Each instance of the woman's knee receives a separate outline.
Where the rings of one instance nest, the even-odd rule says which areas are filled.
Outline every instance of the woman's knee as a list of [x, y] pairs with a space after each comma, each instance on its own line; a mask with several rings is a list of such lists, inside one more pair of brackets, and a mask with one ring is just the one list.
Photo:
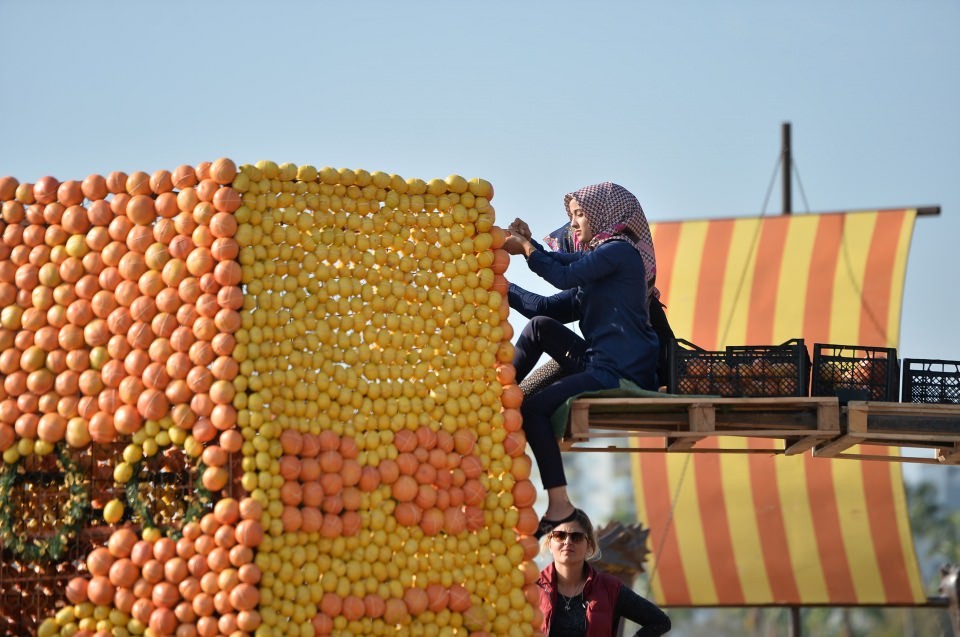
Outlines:
[[553, 318], [544, 316], [535, 316], [529, 320], [525, 326], [523, 331], [541, 338], [555, 336], [560, 332], [567, 329], [565, 325]]

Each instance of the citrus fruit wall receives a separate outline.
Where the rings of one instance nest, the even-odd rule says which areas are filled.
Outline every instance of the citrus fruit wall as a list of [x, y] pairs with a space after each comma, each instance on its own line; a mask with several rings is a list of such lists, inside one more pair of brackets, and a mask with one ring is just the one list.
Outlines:
[[[0, 500], [18, 514], [0, 516], [0, 534], [5, 564], [0, 570], [0, 600], [31, 586], [30, 578], [85, 538], [83, 554], [64, 570], [34, 628], [39, 635], [536, 635], [537, 631], [534, 491], [518, 409], [522, 395], [514, 383], [501, 229], [495, 226], [490, 183], [456, 176], [426, 181], [378, 172], [262, 162], [239, 166], [225, 158], [168, 171], [119, 173], [61, 182], [49, 176], [31, 184], [0, 177], [3, 239], [0, 247]], [[61, 516], [44, 536], [30, 516]], [[50, 477], [41, 488], [29, 482], [40, 474]], [[166, 483], [181, 487], [163, 496]]]

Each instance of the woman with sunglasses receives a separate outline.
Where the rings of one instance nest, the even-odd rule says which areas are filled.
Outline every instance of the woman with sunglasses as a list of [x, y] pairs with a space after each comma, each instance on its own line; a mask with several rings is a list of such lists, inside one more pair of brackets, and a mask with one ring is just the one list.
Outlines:
[[[649, 229], [642, 209], [635, 196], [620, 185], [609, 182], [584, 187], [564, 197], [573, 233], [583, 249], [573, 253], [545, 252], [523, 235], [509, 235], [503, 246], [508, 253], [525, 256], [529, 269], [561, 291], [547, 298], [511, 284], [508, 295], [510, 307], [530, 319], [515, 343], [514, 365], [518, 384], [524, 380], [544, 353], [560, 365], [563, 375], [544, 388], [525, 397], [521, 409], [524, 430], [538, 466], [542, 483], [548, 497], [547, 508], [535, 534], [538, 539], [569, 518], [574, 508], [567, 495], [565, 475], [559, 445], [549, 418], [569, 398], [580, 393], [619, 387], [620, 379], [628, 379], [644, 389], [657, 391], [658, 338], [650, 323], [646, 296], [635, 292], [648, 286], [644, 254]], [[564, 324], [578, 320], [582, 337]]]
[[617, 578], [594, 568], [587, 562], [599, 558], [600, 552], [592, 523], [586, 513], [576, 508], [571, 520], [558, 525], [545, 538], [554, 560], [541, 571], [537, 584], [540, 589], [540, 607], [543, 617], [541, 630], [546, 637], [612, 637], [616, 635], [621, 619], [627, 619], [641, 626], [633, 637], [655, 637], [667, 633], [671, 628], [670, 619], [658, 606], [634, 592]]

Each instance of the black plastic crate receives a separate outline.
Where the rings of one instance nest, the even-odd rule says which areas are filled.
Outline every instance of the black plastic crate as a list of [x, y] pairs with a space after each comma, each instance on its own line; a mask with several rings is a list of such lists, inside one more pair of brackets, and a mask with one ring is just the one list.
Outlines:
[[721, 351], [708, 351], [682, 339], [677, 339], [671, 344], [670, 359], [670, 380], [668, 391], [673, 394], [690, 395], [717, 395], [727, 397], [800, 397], [808, 395], [810, 372], [810, 358], [802, 339], [792, 339], [780, 345], [748, 346], [729, 346]]
[[954, 361], [930, 359], [911, 359], [903, 358], [901, 402], [909, 403], [960, 404], [960, 361]]
[[852, 401], [878, 401], [897, 402], [899, 398], [899, 365], [896, 348], [814, 343], [812, 396], [837, 396], [842, 404]]

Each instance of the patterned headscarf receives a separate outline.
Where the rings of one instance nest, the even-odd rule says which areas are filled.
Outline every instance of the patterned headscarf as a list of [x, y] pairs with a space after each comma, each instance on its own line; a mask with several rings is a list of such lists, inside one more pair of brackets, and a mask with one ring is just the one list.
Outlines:
[[581, 249], [591, 252], [604, 242], [616, 239], [625, 240], [635, 247], [643, 259], [648, 282], [656, 280], [656, 263], [654, 247], [648, 223], [642, 208], [635, 196], [623, 187], [610, 182], [587, 186], [564, 196], [564, 204], [569, 215], [570, 200], [575, 198], [580, 205], [590, 225], [594, 237]]

